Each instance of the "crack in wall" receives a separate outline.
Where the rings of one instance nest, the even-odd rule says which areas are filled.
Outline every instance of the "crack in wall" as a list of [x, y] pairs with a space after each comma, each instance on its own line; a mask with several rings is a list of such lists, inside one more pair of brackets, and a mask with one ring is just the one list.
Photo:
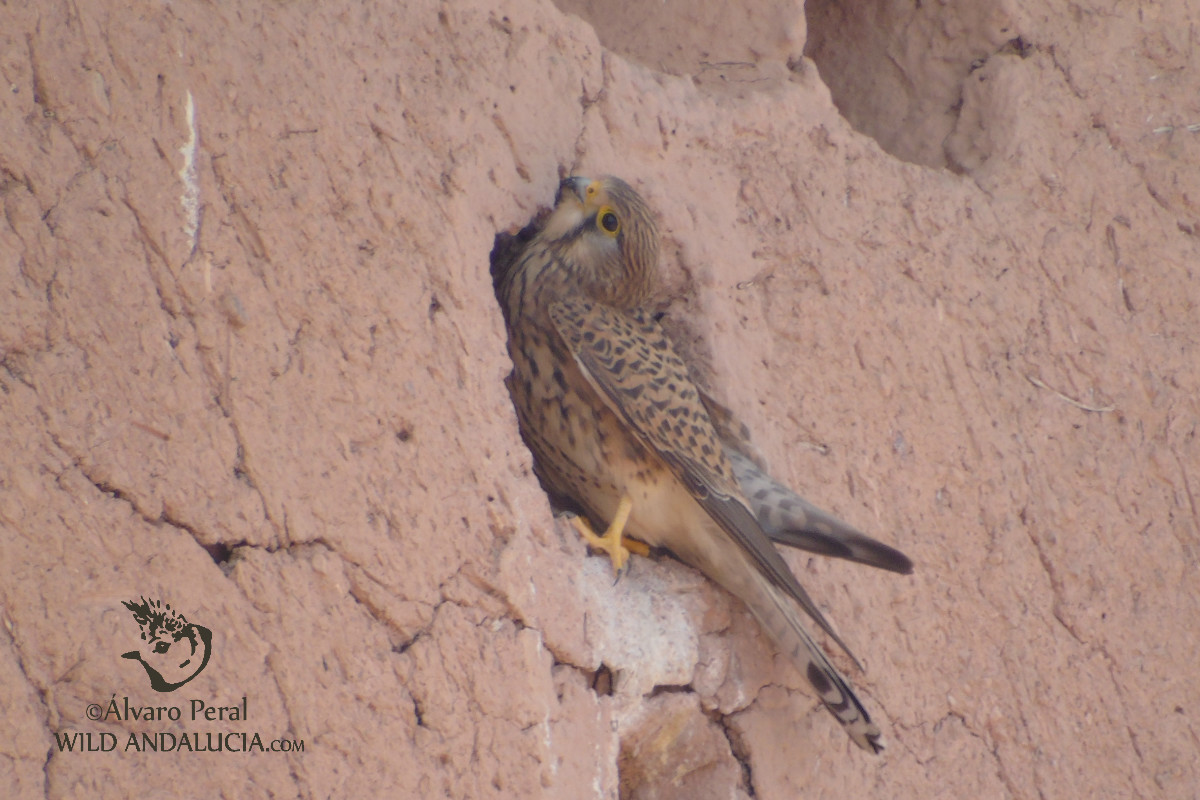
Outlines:
[[731, 754], [741, 770], [741, 786], [750, 798], [757, 797], [754, 781], [754, 776], [749, 749], [741, 735], [733, 729], [730, 720], [730, 715], [722, 714], [714, 710], [708, 715], [716, 724], [729, 746]]
[[[42, 712], [41, 716], [46, 730], [53, 732], [52, 715], [57, 715], [57, 711], [48, 702], [45, 691], [33, 680], [27, 667], [23, 652], [14, 635], [14, 625], [5, 611], [0, 621], [3, 624], [5, 643], [14, 656], [21, 680], [38, 699], [38, 704]], [[51, 797], [49, 789], [50, 783], [50, 766], [56, 752], [54, 746], [50, 745], [47, 749], [45, 758], [42, 763], [43, 787], [44, 796]], [[5, 756], [15, 761], [20, 758], [11, 752], [5, 752]]]

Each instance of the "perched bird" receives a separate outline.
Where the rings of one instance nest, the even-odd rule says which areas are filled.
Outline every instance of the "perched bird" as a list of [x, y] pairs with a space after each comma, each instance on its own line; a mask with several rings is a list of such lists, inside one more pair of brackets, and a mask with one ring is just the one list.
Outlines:
[[533, 453], [536, 472], [554, 501], [581, 514], [574, 522], [588, 543], [607, 552], [619, 572], [635, 545], [624, 536], [666, 549], [739, 598], [778, 645], [804, 673], [822, 701], [858, 746], [875, 753], [883, 749], [881, 734], [846, 681], [802, 626], [797, 605], [849, 653], [769, 540], [905, 573], [913, 567], [906, 557], [815, 508], [769, 477], [753, 457], [745, 431], [724, 408], [699, 391], [655, 315], [642, 308], [650, 295], [658, 264], [659, 235], [649, 207], [627, 183], [614, 177], [572, 177], [562, 181], [552, 213], [499, 256], [496, 291], [506, 320], [513, 371], [507, 380], [523, 437]]

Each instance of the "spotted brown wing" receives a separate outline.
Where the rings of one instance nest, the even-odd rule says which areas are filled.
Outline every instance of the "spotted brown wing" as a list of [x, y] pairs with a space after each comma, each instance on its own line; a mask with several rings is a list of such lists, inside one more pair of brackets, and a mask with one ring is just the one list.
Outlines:
[[652, 449], [667, 465], [709, 515], [747, 552], [766, 577], [790, 595], [848, 655], [854, 658], [771, 544], [740, 492], [733, 470], [685, 365], [660, 325], [643, 311], [624, 311], [582, 300], [567, 300], [554, 304], [549, 312], [552, 323], [592, 387], [642, 444]]

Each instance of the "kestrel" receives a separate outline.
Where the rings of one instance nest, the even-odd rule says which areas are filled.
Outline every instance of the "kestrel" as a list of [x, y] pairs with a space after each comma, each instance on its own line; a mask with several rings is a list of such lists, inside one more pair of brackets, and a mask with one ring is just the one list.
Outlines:
[[744, 428], [698, 388], [654, 315], [644, 309], [657, 271], [659, 234], [645, 200], [621, 179], [572, 177], [562, 181], [553, 210], [532, 234], [499, 259], [498, 296], [506, 319], [513, 370], [508, 381], [523, 437], [533, 453], [536, 472], [554, 501], [582, 514], [574, 522], [588, 543], [608, 552], [619, 572], [635, 544], [623, 536], [666, 549], [739, 598], [784, 653], [789, 654], [857, 746], [876, 753], [883, 749], [882, 735], [848, 684], [802, 626], [797, 605], [850, 654], [772, 544], [772, 540], [906, 574], [913, 565], [903, 554], [866, 536], [817, 509], [772, 479], [752, 456]]

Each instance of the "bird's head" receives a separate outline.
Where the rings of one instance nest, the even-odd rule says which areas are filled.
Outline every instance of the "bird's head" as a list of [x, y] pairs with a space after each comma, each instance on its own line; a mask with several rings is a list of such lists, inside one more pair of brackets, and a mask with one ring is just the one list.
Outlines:
[[556, 252], [573, 279], [590, 299], [617, 307], [632, 308], [642, 305], [650, 295], [658, 260], [659, 236], [649, 207], [633, 188], [618, 178], [607, 176], [594, 179], [576, 176], [564, 179], [560, 185], [554, 209], [540, 231], [540, 238]]

